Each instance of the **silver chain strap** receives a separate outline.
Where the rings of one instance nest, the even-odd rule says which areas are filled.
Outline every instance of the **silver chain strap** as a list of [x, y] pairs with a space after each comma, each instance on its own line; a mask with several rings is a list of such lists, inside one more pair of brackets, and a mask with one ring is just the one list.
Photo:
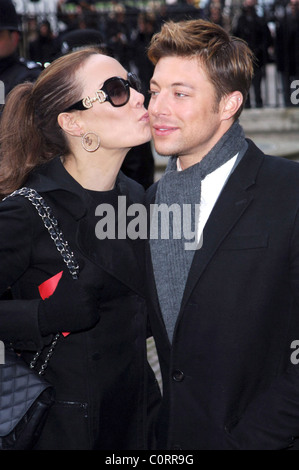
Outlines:
[[[51, 239], [53, 240], [58, 251], [61, 255], [71, 274], [74, 279], [78, 279], [79, 266], [67, 242], [64, 238], [63, 234], [59, 228], [57, 220], [52, 213], [51, 209], [37, 191], [31, 188], [24, 187], [15, 191], [2, 200], [18, 195], [24, 196], [26, 198], [31, 202], [36, 209], [50, 235]], [[52, 342], [44, 361], [38, 372], [39, 375], [44, 375], [46, 369], [55, 347], [61, 335], [60, 333], [57, 333], [52, 341]], [[33, 369], [36, 367], [37, 361], [43, 350], [39, 350], [34, 356], [30, 364], [30, 368]]]
[[36, 209], [43, 222], [49, 233], [51, 238], [54, 242], [57, 249], [61, 255], [69, 270], [73, 278], [76, 279], [78, 278], [79, 266], [75, 259], [74, 255], [69, 246], [58, 226], [58, 222], [52, 213], [51, 208], [46, 204], [45, 200], [41, 197], [37, 191], [31, 188], [24, 187], [20, 189], [15, 191], [4, 199], [18, 195], [26, 197], [33, 205]]

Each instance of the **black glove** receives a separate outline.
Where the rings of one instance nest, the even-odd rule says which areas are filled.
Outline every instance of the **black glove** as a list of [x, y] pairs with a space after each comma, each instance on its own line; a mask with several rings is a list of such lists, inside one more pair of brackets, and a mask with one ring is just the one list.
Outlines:
[[64, 272], [54, 292], [49, 298], [40, 301], [38, 312], [39, 327], [42, 335], [45, 336], [52, 333], [65, 332], [74, 332], [91, 328], [96, 324], [100, 317], [98, 308], [99, 302], [100, 288], [96, 287], [94, 276], [84, 276], [84, 269], [78, 279], [74, 280], [68, 272]]

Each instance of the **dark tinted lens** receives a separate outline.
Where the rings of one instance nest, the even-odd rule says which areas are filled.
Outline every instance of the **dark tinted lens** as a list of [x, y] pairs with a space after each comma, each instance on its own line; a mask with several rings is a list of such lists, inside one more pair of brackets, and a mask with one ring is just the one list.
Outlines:
[[131, 73], [129, 74], [128, 75], [128, 81], [131, 87], [135, 89], [136, 91], [140, 92], [141, 90], [141, 83], [137, 75]]
[[128, 90], [123, 82], [119, 79], [116, 79], [108, 83], [106, 87], [107, 93], [109, 96], [114, 105], [118, 106], [124, 104], [125, 104], [128, 99]]

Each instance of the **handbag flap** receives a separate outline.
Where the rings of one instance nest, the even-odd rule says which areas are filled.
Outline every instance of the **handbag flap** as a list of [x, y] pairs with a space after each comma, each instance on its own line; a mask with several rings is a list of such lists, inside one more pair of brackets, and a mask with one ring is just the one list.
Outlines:
[[22, 358], [17, 356], [13, 351], [5, 350], [5, 364], [0, 364], [0, 437], [8, 435], [23, 417], [37, 398], [46, 388], [51, 387], [49, 383], [40, 376], [25, 363]]

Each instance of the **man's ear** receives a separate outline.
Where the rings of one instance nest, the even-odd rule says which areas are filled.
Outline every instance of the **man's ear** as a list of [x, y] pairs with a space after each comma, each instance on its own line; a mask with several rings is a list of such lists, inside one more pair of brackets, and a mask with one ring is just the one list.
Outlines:
[[236, 114], [243, 102], [243, 96], [241, 92], [237, 91], [236, 91], [226, 95], [223, 99], [223, 103], [222, 114], [223, 120], [227, 120], [231, 118]]
[[70, 113], [64, 112], [59, 114], [57, 120], [59, 125], [63, 131], [70, 135], [74, 136], [78, 136], [82, 135], [82, 130], [81, 123], [76, 114], [77, 113]]

